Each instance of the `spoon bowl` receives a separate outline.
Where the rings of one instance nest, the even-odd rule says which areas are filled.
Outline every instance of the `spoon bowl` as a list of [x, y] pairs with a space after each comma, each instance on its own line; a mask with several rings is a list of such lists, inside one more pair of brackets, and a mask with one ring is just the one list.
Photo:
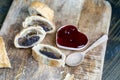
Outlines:
[[89, 47], [84, 51], [82, 52], [76, 52], [71, 54], [66, 57], [66, 64], [69, 66], [76, 66], [80, 64], [84, 59], [86, 53], [90, 50], [101, 44], [103, 42], [107, 40], [108, 38], [108, 36], [106, 35], [104, 35], [100, 38]]
[[76, 52], [76, 53], [71, 54], [67, 56], [66, 60], [66, 64], [69, 66], [76, 66], [80, 64], [84, 59], [84, 54]]

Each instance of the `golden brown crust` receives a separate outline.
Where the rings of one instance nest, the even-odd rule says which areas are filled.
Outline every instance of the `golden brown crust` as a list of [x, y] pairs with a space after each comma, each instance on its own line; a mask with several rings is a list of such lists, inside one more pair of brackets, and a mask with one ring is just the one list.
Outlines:
[[42, 64], [42, 57], [35, 53], [36, 52], [32, 50], [32, 56], [33, 56], [35, 60], [39, 62], [39, 64]]
[[60, 63], [59, 62], [54, 60], [50, 60], [49, 65], [52, 66], [60, 66]]
[[0, 52], [0, 68], [11, 68], [11, 65], [8, 57], [7, 54], [5, 47], [5, 45], [4, 41], [2, 37], [0, 37], [0, 49], [1, 47]]
[[29, 10], [30, 15], [35, 15], [39, 14], [44, 17], [51, 21], [53, 21], [54, 17], [54, 11], [51, 9], [46, 5], [38, 1], [35, 1], [31, 3], [28, 10]]

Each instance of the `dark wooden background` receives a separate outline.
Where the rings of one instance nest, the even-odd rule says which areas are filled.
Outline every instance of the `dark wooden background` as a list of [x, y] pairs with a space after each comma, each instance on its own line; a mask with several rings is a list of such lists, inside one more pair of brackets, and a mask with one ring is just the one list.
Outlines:
[[[105, 58], [105, 60], [103, 74], [102, 80], [120, 80], [120, 68], [119, 70], [120, 66], [120, 0], [108, 0], [110, 3], [112, 7], [112, 15], [110, 28], [109, 33], [109, 38], [108, 42], [107, 47]], [[0, 0], [0, 27], [1, 27], [3, 22], [12, 2], [12, 0]]]

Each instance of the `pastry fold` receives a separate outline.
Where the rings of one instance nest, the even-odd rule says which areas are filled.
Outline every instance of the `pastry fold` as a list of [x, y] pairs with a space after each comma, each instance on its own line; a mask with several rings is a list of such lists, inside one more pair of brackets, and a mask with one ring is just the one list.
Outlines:
[[0, 68], [11, 68], [11, 65], [7, 54], [4, 41], [2, 37], [0, 37]]

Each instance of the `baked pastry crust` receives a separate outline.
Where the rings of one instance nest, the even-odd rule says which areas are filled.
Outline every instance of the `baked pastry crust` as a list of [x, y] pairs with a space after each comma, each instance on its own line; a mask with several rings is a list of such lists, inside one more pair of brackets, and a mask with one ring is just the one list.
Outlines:
[[45, 4], [38, 1], [35, 1], [31, 3], [28, 9], [30, 15], [39, 15], [51, 21], [53, 21], [54, 17], [54, 11], [46, 5]]
[[11, 68], [11, 66], [7, 53], [5, 48], [5, 44], [3, 39], [4, 38], [0, 37], [0, 68]]
[[[39, 45], [35, 45], [32, 49], [32, 55], [36, 61], [37, 61], [41, 64], [45, 64], [51, 66], [58, 67], [62, 67], [60, 66], [64, 67], [65, 65], [65, 55], [58, 49], [52, 46], [43, 44], [37, 44]], [[56, 55], [60, 55], [61, 57], [62, 58], [58, 59], [51, 58], [42, 54], [42, 53], [38, 51], [44, 48], [47, 48], [48, 50], [49, 52], [49, 50], [56, 54]]]
[[[38, 16], [30, 16], [28, 17], [27, 17], [23, 23], [23, 26], [24, 28], [32, 26], [37, 25], [37, 26], [41, 26], [42, 28], [42, 26], [38, 24], [44, 24], [45, 27], [48, 28], [49, 28], [49, 30], [45, 32], [47, 33], [51, 33], [55, 31], [55, 25], [50, 21], [42, 17]], [[35, 22], [36, 21], [37, 21], [39, 22]], [[36, 24], [34, 23], [38, 23]], [[29, 26], [29, 25], [30, 25], [31, 26]], [[43, 28], [43, 29], [44, 29], [45, 28]]]

